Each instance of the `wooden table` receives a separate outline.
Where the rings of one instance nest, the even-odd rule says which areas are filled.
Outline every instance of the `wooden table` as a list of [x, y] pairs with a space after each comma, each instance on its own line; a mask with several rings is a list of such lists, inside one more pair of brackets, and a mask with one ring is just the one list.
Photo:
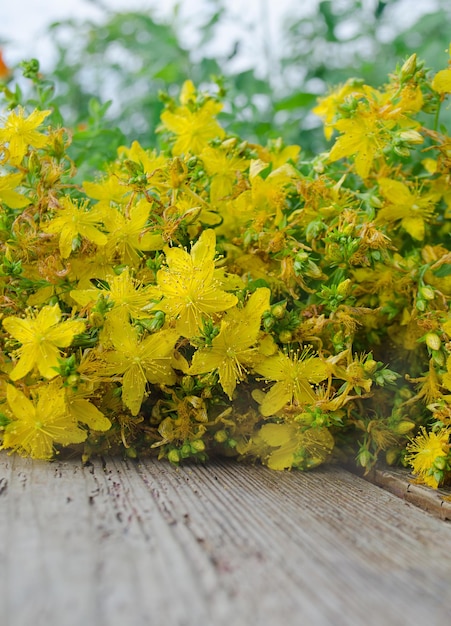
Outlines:
[[0, 454], [0, 626], [323, 626], [396, 626], [445, 626], [451, 619], [451, 524], [341, 468], [325, 467], [308, 473], [296, 472], [276, 473], [262, 467], [220, 461], [178, 468], [150, 459], [137, 462], [114, 459], [97, 460], [84, 468], [78, 460], [46, 463]]

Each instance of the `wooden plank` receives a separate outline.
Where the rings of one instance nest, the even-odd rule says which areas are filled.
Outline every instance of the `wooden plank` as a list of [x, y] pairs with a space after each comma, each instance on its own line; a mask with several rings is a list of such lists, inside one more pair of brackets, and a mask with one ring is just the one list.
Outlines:
[[451, 490], [442, 488], [435, 490], [421, 484], [416, 484], [414, 475], [413, 477], [408, 470], [400, 468], [384, 468], [380, 467], [373, 470], [364, 478], [377, 485], [389, 491], [395, 495], [429, 512], [439, 518], [443, 520], [451, 521]]
[[84, 467], [74, 460], [49, 464], [0, 455], [0, 601], [3, 626], [92, 626], [140, 625], [197, 626], [205, 624], [242, 626], [314, 624], [320, 626], [447, 624], [451, 610], [449, 583], [451, 576], [451, 525], [340, 468], [320, 468], [312, 472], [275, 473], [264, 468], [217, 461], [206, 466], [185, 466], [177, 470], [170, 465], [150, 459], [139, 463], [110, 459]]

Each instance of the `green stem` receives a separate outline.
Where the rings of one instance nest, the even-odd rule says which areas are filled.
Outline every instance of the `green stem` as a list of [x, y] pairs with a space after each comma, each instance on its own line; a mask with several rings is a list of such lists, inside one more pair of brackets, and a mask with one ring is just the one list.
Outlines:
[[441, 107], [442, 102], [440, 101], [437, 107], [436, 113], [435, 114], [433, 130], [436, 131], [437, 131], [438, 128], [439, 118]]

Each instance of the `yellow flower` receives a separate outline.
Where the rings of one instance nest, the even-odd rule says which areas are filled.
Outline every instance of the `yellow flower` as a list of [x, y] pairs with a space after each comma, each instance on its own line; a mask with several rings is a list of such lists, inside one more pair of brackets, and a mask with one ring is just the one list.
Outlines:
[[98, 208], [88, 209], [87, 202], [78, 205], [75, 201], [68, 197], [64, 197], [59, 201], [63, 208], [56, 212], [56, 216], [49, 222], [42, 226], [42, 231], [52, 234], [59, 234], [59, 247], [62, 258], [68, 258], [73, 250], [74, 241], [78, 236], [82, 236], [99, 246], [104, 246], [107, 242], [107, 236], [98, 229], [103, 216], [102, 211]]
[[222, 104], [208, 99], [198, 110], [193, 111], [189, 108], [185, 106], [177, 108], [174, 112], [168, 111], [163, 112], [161, 116], [161, 120], [166, 128], [177, 136], [175, 143], [172, 149], [173, 155], [178, 155], [190, 153], [194, 155], [200, 155], [203, 150], [207, 147], [209, 140], [216, 138], [223, 138], [225, 135], [225, 131], [218, 123], [214, 117], [222, 110]]
[[59, 348], [68, 347], [72, 342], [75, 335], [81, 333], [86, 325], [83, 321], [67, 321], [61, 322], [61, 311], [57, 304], [53, 306], [44, 306], [35, 317], [28, 317], [24, 319], [17, 317], [8, 317], [3, 320], [3, 326], [14, 338], [21, 342], [22, 346], [18, 349], [19, 361], [9, 375], [12, 380], [17, 380], [23, 377], [36, 366], [42, 376], [49, 379], [55, 377], [57, 373], [54, 368], [58, 366], [58, 359], [61, 353]]
[[432, 88], [437, 92], [441, 94], [446, 93], [451, 93], [451, 69], [446, 69], [438, 72], [434, 77], [431, 84]]
[[336, 140], [329, 154], [329, 160], [332, 162], [347, 156], [355, 155], [355, 171], [363, 178], [367, 178], [371, 169], [374, 159], [383, 144], [381, 135], [385, 132], [383, 128], [375, 115], [371, 113], [363, 113], [352, 118], [339, 119], [333, 126], [342, 133]]
[[260, 406], [260, 412], [265, 416], [274, 415], [288, 404], [294, 402], [299, 405], [314, 403], [317, 399], [310, 383], [317, 384], [326, 378], [328, 374], [327, 366], [319, 357], [308, 356], [308, 353], [290, 357], [280, 351], [277, 355], [268, 358], [254, 366], [255, 371], [267, 379], [277, 381], [264, 397]]
[[86, 398], [92, 396], [94, 390], [92, 385], [82, 385], [75, 391], [66, 386], [66, 401], [67, 411], [75, 423], [79, 422], [88, 426], [91, 430], [103, 432], [109, 430], [111, 426], [111, 421], [94, 405]]
[[106, 251], [113, 256], [115, 252], [119, 255], [121, 263], [132, 265], [137, 264], [140, 258], [140, 253], [144, 251], [151, 251], [163, 248], [163, 240], [161, 234], [154, 233], [150, 232], [146, 226], [149, 218], [150, 206], [146, 199], [141, 199], [128, 209], [127, 215], [123, 215], [120, 211], [113, 208], [106, 210], [104, 214], [104, 222], [107, 226], [108, 232], [108, 240]]
[[0, 144], [8, 144], [9, 163], [13, 165], [20, 165], [28, 149], [28, 145], [37, 148], [41, 148], [48, 144], [50, 140], [48, 136], [38, 132], [37, 129], [51, 112], [50, 110], [41, 111], [35, 110], [27, 117], [25, 117], [25, 110], [19, 106], [17, 112], [11, 112], [5, 122], [4, 128], [0, 129]]
[[143, 341], [139, 341], [137, 330], [130, 323], [124, 323], [120, 318], [113, 318], [109, 327], [109, 338], [114, 350], [101, 356], [104, 362], [102, 374], [108, 375], [122, 375], [122, 400], [134, 416], [138, 414], [144, 397], [147, 383], [171, 385], [175, 383], [176, 379], [171, 363], [174, 346], [179, 336], [177, 332], [170, 330], [161, 330], [147, 337]]
[[[147, 181], [147, 185], [152, 188], [157, 189], [160, 193], [164, 193], [170, 186], [168, 181], [169, 177], [168, 172], [169, 164], [169, 160], [165, 155], [156, 153], [156, 151], [145, 150], [137, 141], [134, 141], [129, 148], [122, 145], [118, 150], [119, 157], [124, 157], [138, 165], [146, 175]], [[116, 175], [123, 177], [123, 174], [118, 172]], [[122, 181], [120, 184], [125, 185]]]
[[437, 432], [427, 432], [423, 426], [421, 432], [407, 447], [409, 453], [406, 457], [406, 459], [412, 467], [414, 472], [418, 477], [420, 481], [434, 488], [438, 488], [441, 476], [441, 471], [445, 468], [446, 462], [446, 458], [449, 452], [450, 448], [449, 440], [451, 432], [448, 428], [444, 428]]
[[440, 192], [421, 193], [420, 189], [416, 189], [412, 192], [407, 185], [399, 181], [386, 178], [379, 178], [379, 188], [382, 196], [389, 201], [388, 205], [379, 210], [376, 221], [376, 223], [388, 223], [401, 220], [401, 225], [414, 239], [423, 240], [425, 233], [425, 222], [431, 219], [434, 213], [435, 204], [440, 198]]
[[150, 302], [154, 289], [152, 286], [143, 287], [140, 283], [132, 278], [128, 267], [118, 275], [110, 275], [106, 277], [109, 288], [105, 289], [99, 289], [95, 288], [78, 290], [71, 290], [70, 295], [80, 306], [85, 307], [96, 302], [102, 297], [112, 304], [111, 312], [125, 321], [128, 321], [129, 316], [135, 319], [141, 319], [149, 317], [148, 308], [151, 308]]
[[224, 199], [232, 193], [234, 184], [237, 178], [237, 173], [243, 171], [248, 167], [249, 161], [245, 159], [235, 156], [229, 156], [224, 150], [208, 147], [202, 151], [201, 157], [206, 171], [212, 178], [210, 189], [210, 196], [211, 202], [215, 203], [219, 200]]
[[293, 467], [298, 467], [302, 469], [310, 469], [324, 462], [330, 454], [334, 446], [334, 440], [327, 428], [314, 428], [306, 429], [294, 424], [281, 423], [277, 424], [266, 424], [262, 426], [256, 438], [257, 442], [261, 440], [272, 449], [267, 456], [265, 463], [270, 469], [277, 470], [291, 469]]
[[102, 280], [107, 282], [114, 273], [114, 263], [110, 256], [106, 252], [105, 247], [101, 247], [94, 255], [90, 256], [86, 255], [73, 257], [70, 262], [71, 270], [71, 277], [77, 278], [78, 284], [78, 290], [92, 290], [92, 284], [91, 279], [95, 279]]
[[14, 190], [20, 183], [23, 177], [21, 173], [13, 174], [2, 176], [0, 178], [0, 201], [11, 208], [16, 209], [22, 208], [30, 204], [30, 200], [26, 197]]
[[66, 445], [80, 443], [86, 439], [87, 431], [81, 430], [67, 412], [64, 389], [53, 384], [48, 384], [40, 387], [37, 393], [37, 400], [31, 401], [20, 391], [8, 383], [6, 393], [7, 401], [15, 419], [6, 426], [1, 449], [12, 448], [15, 452], [38, 459], [50, 459], [54, 453], [54, 443]]
[[117, 176], [112, 174], [98, 182], [83, 181], [83, 188], [87, 195], [91, 198], [98, 200], [97, 208], [101, 208], [110, 207], [111, 203], [121, 204], [128, 201], [131, 192], [131, 188], [125, 185]]
[[182, 336], [190, 338], [199, 334], [204, 316], [210, 318], [212, 314], [229, 309], [237, 303], [237, 297], [227, 293], [219, 288], [221, 283], [215, 276], [215, 268], [214, 263], [216, 238], [213, 230], [205, 230], [189, 253], [179, 248], [166, 249], [166, 256], [167, 268], [160, 269], [157, 273], [157, 286], [154, 291], [155, 297], [162, 296], [162, 300], [154, 306], [176, 320], [176, 329]]
[[317, 106], [311, 111], [324, 120], [324, 133], [327, 140], [331, 138], [333, 131], [332, 123], [338, 111], [339, 106], [349, 97], [354, 95], [358, 95], [362, 93], [361, 87], [355, 83], [355, 79], [349, 79], [345, 84], [336, 88], [325, 97], [319, 98]]
[[263, 312], [269, 308], [270, 292], [268, 288], [260, 288], [253, 293], [243, 310], [232, 309], [223, 317], [219, 334], [212, 341], [212, 346], [198, 350], [194, 355], [192, 365], [189, 371], [190, 374], [200, 374], [217, 370], [219, 374], [219, 382], [231, 400], [237, 383], [245, 378], [246, 367], [253, 364], [258, 356], [254, 345], [257, 341]]
[[252, 187], [252, 194], [253, 212], [255, 217], [256, 210], [270, 215], [274, 215], [275, 225], [279, 224], [283, 216], [282, 212], [286, 204], [286, 197], [289, 190], [289, 186], [297, 176], [296, 170], [291, 165], [287, 163], [272, 171], [265, 179], [259, 173], [267, 167], [267, 163], [259, 160], [255, 160], [251, 162], [249, 177]]

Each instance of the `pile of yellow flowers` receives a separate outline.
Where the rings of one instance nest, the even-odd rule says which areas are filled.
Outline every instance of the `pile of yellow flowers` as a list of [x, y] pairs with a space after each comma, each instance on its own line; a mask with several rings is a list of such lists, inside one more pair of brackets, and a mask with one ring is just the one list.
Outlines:
[[270, 140], [265, 147], [228, 135], [216, 119], [223, 105], [218, 97], [199, 91], [187, 80], [177, 103], [169, 99], [160, 121], [167, 149], [159, 153], [137, 144], [121, 148], [101, 176], [80, 183], [67, 151], [72, 137], [67, 129], [45, 125], [51, 111], [17, 107], [5, 114], [0, 132], [0, 343], [0, 441], [3, 449], [38, 459], [49, 459], [63, 447], [79, 450], [85, 461], [93, 454], [124, 452], [132, 458], [153, 452], [175, 464], [185, 459], [205, 460], [216, 454], [259, 461], [276, 470], [312, 468], [330, 459], [354, 458], [368, 471], [379, 458], [411, 465], [419, 480], [435, 488], [451, 476], [451, 313], [451, 138], [439, 130], [439, 112], [451, 89], [451, 68], [431, 76], [413, 54], [379, 90], [353, 79], [321, 98], [313, 112], [324, 119], [326, 137], [334, 140], [330, 151], [305, 160], [300, 147]]

